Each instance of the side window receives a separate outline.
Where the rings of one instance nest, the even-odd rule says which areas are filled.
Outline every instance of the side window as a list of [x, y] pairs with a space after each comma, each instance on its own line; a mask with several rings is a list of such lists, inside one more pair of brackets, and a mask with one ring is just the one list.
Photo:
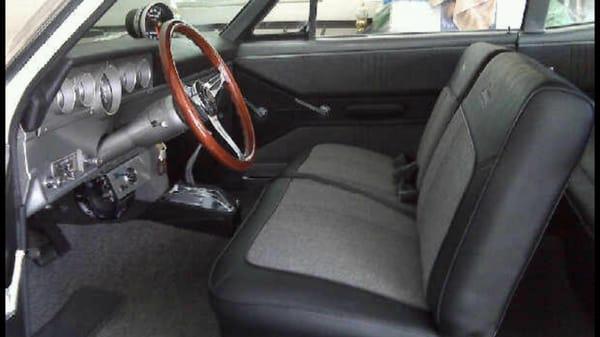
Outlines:
[[[411, 33], [473, 31], [519, 29], [522, 21], [526, 0], [366, 0], [317, 0], [316, 37], [339, 36], [349, 36], [367, 34]], [[262, 22], [255, 27], [254, 35], [290, 33], [299, 32], [307, 26], [310, 0], [280, 0]]]
[[259, 24], [255, 27], [254, 32], [255, 35], [269, 35], [293, 33], [298, 33], [307, 27], [309, 14], [310, 0], [279, 0], [277, 3]]
[[548, 28], [555, 28], [578, 24], [594, 22], [594, 0], [549, 0], [548, 11], [546, 18], [545, 27]]
[[526, 0], [482, 0], [478, 1], [468, 0], [319, 0], [317, 10], [317, 23], [316, 36], [345, 36], [363, 34], [410, 33], [443, 32], [494, 30], [520, 29]]

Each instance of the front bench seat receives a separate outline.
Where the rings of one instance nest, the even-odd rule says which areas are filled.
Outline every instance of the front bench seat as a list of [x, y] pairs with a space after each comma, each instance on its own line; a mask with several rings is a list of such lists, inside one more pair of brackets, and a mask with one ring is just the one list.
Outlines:
[[211, 302], [219, 321], [223, 337], [246, 336], [381, 336], [493, 336], [497, 331], [511, 297], [541, 237], [572, 170], [581, 156], [593, 122], [592, 103], [574, 87], [526, 56], [508, 52], [496, 56], [486, 67], [450, 121], [424, 174], [415, 217], [359, 193], [306, 179], [280, 178], [272, 184], [216, 262], [209, 278]]
[[[299, 173], [305, 175], [313, 175], [320, 178], [343, 184], [369, 192], [390, 200], [397, 200], [398, 187], [394, 180], [394, 159], [383, 154], [353, 146], [338, 144], [320, 144], [303, 154], [292, 163], [286, 173], [288, 175]], [[442, 135], [459, 104], [464, 98], [483, 69], [492, 58], [501, 53], [509, 51], [507, 48], [483, 42], [479, 42], [471, 45], [463, 52], [448, 83], [441, 91], [439, 95], [426, 125], [418, 147], [416, 162], [418, 168], [417, 179], [417, 187], [419, 187], [422, 179], [422, 174], [426, 169]]]

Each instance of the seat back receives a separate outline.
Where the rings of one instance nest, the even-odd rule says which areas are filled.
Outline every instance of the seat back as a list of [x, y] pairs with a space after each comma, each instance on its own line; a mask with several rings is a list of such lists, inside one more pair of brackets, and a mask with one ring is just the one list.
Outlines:
[[447, 85], [441, 90], [425, 128], [418, 147], [416, 162], [419, 169], [417, 176], [417, 186], [421, 185], [423, 173], [427, 167], [443, 133], [461, 101], [462, 101], [485, 66], [492, 58], [502, 52], [510, 51], [504, 47], [482, 42], [478, 42], [473, 44], [466, 48], [458, 62], [452, 75]]
[[564, 80], [526, 56], [511, 51], [496, 56], [489, 62], [451, 118], [425, 171], [417, 205], [417, 225], [419, 236], [424, 287], [428, 304], [440, 331], [448, 336], [493, 336], [497, 330], [515, 288], [542, 235], [550, 217], [564, 189], [570, 173], [582, 154], [593, 122], [593, 106], [585, 96]]
[[593, 238], [595, 231], [595, 176], [594, 131], [592, 129], [592, 133], [580, 162], [575, 169], [571, 177], [567, 192], [567, 198], [570, 203], [583, 224]]

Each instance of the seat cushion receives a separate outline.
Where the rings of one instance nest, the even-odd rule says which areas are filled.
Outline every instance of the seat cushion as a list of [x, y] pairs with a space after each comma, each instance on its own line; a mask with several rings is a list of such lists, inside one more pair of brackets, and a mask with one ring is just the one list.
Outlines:
[[418, 241], [414, 220], [396, 211], [361, 195], [309, 180], [294, 180], [289, 185], [286, 193], [272, 215], [258, 235], [248, 253], [247, 258], [249, 262], [262, 267], [294, 272], [338, 282], [369, 291], [421, 308], [426, 308], [421, 284]]
[[374, 194], [391, 198], [395, 200], [396, 190], [393, 177], [394, 172], [393, 161], [391, 157], [372, 151], [352, 146], [337, 144], [321, 144], [316, 146], [309, 152], [304, 161], [300, 163], [297, 172], [300, 173], [316, 175], [323, 178], [356, 187]]
[[[414, 219], [408, 216], [359, 194], [309, 180], [281, 178], [275, 181], [263, 196], [256, 209], [243, 225], [217, 262], [210, 277], [210, 288], [214, 307], [220, 318], [224, 336], [343, 336], [434, 336], [422, 286], [418, 242]], [[235, 322], [235, 327], [227, 324], [229, 318]]]

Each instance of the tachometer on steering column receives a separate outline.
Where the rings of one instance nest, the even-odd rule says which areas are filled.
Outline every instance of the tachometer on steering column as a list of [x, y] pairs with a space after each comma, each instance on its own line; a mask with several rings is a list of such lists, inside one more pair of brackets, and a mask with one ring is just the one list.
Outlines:
[[174, 18], [174, 12], [169, 6], [161, 2], [155, 2], [141, 8], [132, 10], [126, 15], [125, 23], [128, 33], [135, 38], [147, 38], [157, 40], [158, 38], [158, 27], [163, 23]]

